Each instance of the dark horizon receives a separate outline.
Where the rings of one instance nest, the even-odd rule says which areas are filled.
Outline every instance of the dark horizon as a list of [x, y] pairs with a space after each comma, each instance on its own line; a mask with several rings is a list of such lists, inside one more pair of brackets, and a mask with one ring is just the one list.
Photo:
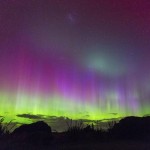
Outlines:
[[68, 118], [66, 118], [62, 116], [58, 117], [54, 116], [49, 116], [35, 115], [27, 114], [23, 114], [21, 115], [16, 115], [19, 117], [26, 118], [28, 120], [27, 123], [19, 122], [14, 121], [16, 120], [11, 120], [7, 122], [6, 122], [5, 118], [1, 116], [0, 120], [1, 119], [3, 118], [3, 120], [2, 124], [4, 127], [7, 126], [7, 129], [11, 132], [12, 132], [17, 128], [25, 124], [30, 124], [35, 123], [40, 121], [44, 121], [46, 123], [51, 127], [52, 131], [53, 132], [57, 132], [59, 133], [67, 131], [68, 128], [70, 127], [74, 127], [80, 125], [78, 124], [82, 124], [83, 129], [84, 128], [88, 126], [93, 126], [95, 130], [96, 129], [101, 129], [106, 131], [110, 128], [110, 124], [112, 126], [115, 124], [120, 122], [120, 120], [127, 118], [133, 117], [140, 118], [150, 117], [150, 115], [146, 115], [141, 117], [137, 116], [128, 116], [121, 118], [102, 119], [100, 120], [89, 120], [85, 119], [75, 120]]

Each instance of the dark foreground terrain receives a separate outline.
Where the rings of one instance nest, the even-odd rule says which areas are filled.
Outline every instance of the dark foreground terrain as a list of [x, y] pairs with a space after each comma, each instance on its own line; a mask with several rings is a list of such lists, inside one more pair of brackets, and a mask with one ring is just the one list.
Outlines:
[[72, 126], [68, 128], [68, 130], [62, 133], [55, 133], [51, 132], [51, 128], [45, 122], [41, 121], [27, 125], [23, 125], [16, 129], [15, 129], [13, 133], [8, 133], [0, 128], [0, 150], [150, 150], [150, 117], [127, 117], [114, 124], [106, 131], [99, 129], [95, 129], [94, 127], [89, 125], [83, 128], [80, 126]]
[[31, 144], [21, 143], [15, 142], [17, 143], [13, 143], [10, 141], [6, 141], [8, 142], [0, 142], [1, 148], [0, 146], [0, 150], [150, 150], [150, 143], [142, 141], [136, 142], [138, 141], [123, 141], [105, 142], [82, 142], [64, 143], [57, 144], [43, 145], [39, 145], [37, 142], [37, 145]]

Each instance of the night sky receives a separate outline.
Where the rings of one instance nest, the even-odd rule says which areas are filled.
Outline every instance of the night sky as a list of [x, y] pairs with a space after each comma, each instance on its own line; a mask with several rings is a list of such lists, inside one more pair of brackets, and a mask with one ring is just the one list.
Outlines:
[[52, 120], [57, 122], [57, 129], [59, 123], [67, 117], [71, 119], [96, 120], [104, 120], [123, 117], [133, 115], [142, 116], [150, 114], [150, 0], [0, 0], [0, 116], [4, 116], [7, 121], [12, 120], [17, 123], [24, 123], [33, 122], [36, 120]]

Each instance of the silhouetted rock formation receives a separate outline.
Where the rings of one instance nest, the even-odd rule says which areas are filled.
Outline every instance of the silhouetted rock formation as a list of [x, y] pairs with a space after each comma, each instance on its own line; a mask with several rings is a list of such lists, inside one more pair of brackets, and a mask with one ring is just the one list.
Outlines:
[[116, 123], [114, 126], [110, 131], [110, 133], [113, 135], [111, 136], [122, 138], [131, 139], [135, 138], [133, 139], [145, 139], [150, 138], [150, 117], [138, 117], [130, 116], [132, 117], [127, 117], [119, 121], [119, 123]]
[[15, 129], [13, 133], [11, 134], [16, 138], [22, 141], [29, 142], [34, 143], [32, 144], [37, 143], [35, 144], [43, 143], [48, 144], [52, 138], [52, 136], [51, 127], [46, 124], [45, 122], [41, 121], [38, 122], [30, 124], [26, 124], [19, 127]]

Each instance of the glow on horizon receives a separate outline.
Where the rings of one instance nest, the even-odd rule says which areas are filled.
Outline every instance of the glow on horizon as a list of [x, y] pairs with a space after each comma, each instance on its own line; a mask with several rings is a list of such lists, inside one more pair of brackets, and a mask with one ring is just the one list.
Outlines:
[[[106, 96], [104, 101], [104, 99], [101, 99], [93, 101], [81, 101], [81, 100], [77, 102], [75, 99], [71, 98], [64, 97], [58, 94], [57, 95], [49, 96], [43, 97], [45, 96], [39, 96], [38, 94], [32, 95], [28, 95], [24, 92], [18, 91], [18, 93], [16, 94], [11, 94], [6, 92], [0, 93], [0, 115], [5, 116], [6, 120], [14, 120], [18, 122], [26, 123], [30, 121], [29, 120], [24, 118], [17, 117], [18, 114], [30, 114], [37, 115], [52, 116], [61, 117], [61, 116], [76, 120], [81, 119], [95, 120], [108, 119], [115, 118], [119, 118], [131, 115], [142, 116], [149, 113], [149, 106], [145, 105], [141, 108], [137, 105], [135, 109], [135, 104], [126, 107], [122, 106], [121, 107], [121, 102], [119, 102], [119, 97], [118, 97], [112, 93], [111, 94]], [[116, 113], [115, 117], [111, 114]]]

